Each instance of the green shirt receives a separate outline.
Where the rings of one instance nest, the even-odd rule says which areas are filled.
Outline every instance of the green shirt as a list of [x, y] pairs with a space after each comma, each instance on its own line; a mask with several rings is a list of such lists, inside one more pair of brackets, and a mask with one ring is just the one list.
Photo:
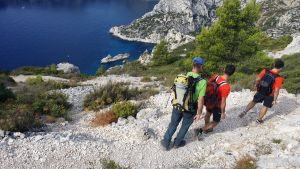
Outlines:
[[[193, 101], [196, 102], [197, 102], [199, 97], [201, 96], [205, 96], [206, 88], [207, 81], [204, 79], [200, 80], [199, 83], [198, 81], [196, 85], [195, 94], [193, 96]], [[200, 76], [199, 74], [193, 72], [189, 72], [188, 71], [187, 76], [193, 76], [191, 77], [196, 78]]]

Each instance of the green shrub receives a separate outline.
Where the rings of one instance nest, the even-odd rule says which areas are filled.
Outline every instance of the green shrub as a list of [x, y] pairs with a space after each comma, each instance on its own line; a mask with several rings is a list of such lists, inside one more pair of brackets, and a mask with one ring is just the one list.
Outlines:
[[12, 78], [6, 74], [0, 74], [0, 85], [2, 83], [3, 85], [7, 87], [8, 86], [12, 86], [16, 85], [16, 83], [13, 78]]
[[26, 79], [25, 84], [27, 87], [31, 87], [29, 86], [36, 88], [44, 88], [42, 89], [49, 91], [47, 90], [63, 89], [77, 86], [77, 83], [67, 82], [58, 82], [53, 80], [49, 80], [45, 81], [43, 80], [42, 76], [38, 75], [40, 76], [33, 77], [35, 78], [30, 78]]
[[68, 97], [65, 95], [61, 93], [57, 92], [50, 92], [41, 86], [25, 86], [16, 92], [17, 98], [16, 102], [19, 104], [26, 104], [31, 105], [32, 109], [32, 111], [40, 115], [47, 114], [45, 115], [50, 115], [56, 117], [61, 117], [68, 118], [68, 110], [71, 106], [67, 101]]
[[131, 116], [135, 117], [137, 113], [137, 109], [139, 109], [135, 105], [128, 101], [122, 101], [124, 102], [120, 102], [113, 104], [110, 110], [112, 112], [118, 117], [126, 118], [130, 116]]
[[287, 56], [283, 56], [282, 59], [284, 60], [285, 64], [285, 68], [283, 72], [279, 74], [284, 78], [283, 88], [285, 88], [288, 92], [295, 93], [299, 93], [300, 91], [300, 84], [299, 86], [300, 80], [300, 76], [299, 78], [300, 70], [300, 53], [296, 53], [298, 54], [295, 54]]
[[8, 131], [17, 131], [24, 132], [36, 127], [40, 127], [41, 123], [39, 121], [35, 116], [29, 105], [23, 104], [5, 104], [5, 107], [4, 105], [0, 105], [0, 129]]
[[64, 94], [56, 92], [52, 92], [52, 93], [41, 94], [38, 98], [34, 99], [32, 104], [32, 108], [34, 112], [36, 112], [40, 114], [45, 114], [50, 115], [54, 117], [61, 117], [68, 118], [68, 109], [70, 108], [70, 104], [67, 101], [67, 96], [64, 95]]
[[108, 84], [92, 92], [85, 97], [84, 103], [84, 107], [89, 110], [98, 110], [103, 108], [108, 105], [121, 101], [133, 99], [146, 99], [152, 95], [156, 94], [157, 92], [156, 90], [149, 88], [151, 89], [141, 89], [133, 88], [131, 89], [123, 83], [115, 83], [109, 82]]
[[178, 61], [177, 55], [171, 55], [171, 54], [168, 50], [168, 43], [164, 40], [162, 40], [154, 47], [153, 52], [153, 56], [151, 62], [151, 64], [155, 66], [169, 64], [175, 62], [177, 59]]
[[99, 76], [104, 75], [106, 71], [104, 67], [105, 66], [100, 66], [96, 72], [96, 75]]
[[39, 85], [43, 83], [44, 81], [42, 77], [43, 76], [38, 75], [38, 76], [31, 78], [27, 78], [25, 82], [26, 85]]
[[14, 99], [16, 98], [14, 94], [11, 90], [6, 88], [4, 85], [5, 84], [0, 83], [0, 103], [3, 102], [8, 101], [6, 100]]
[[277, 139], [273, 138], [272, 141], [272, 143], [276, 144], [280, 144], [282, 141], [281, 139]]

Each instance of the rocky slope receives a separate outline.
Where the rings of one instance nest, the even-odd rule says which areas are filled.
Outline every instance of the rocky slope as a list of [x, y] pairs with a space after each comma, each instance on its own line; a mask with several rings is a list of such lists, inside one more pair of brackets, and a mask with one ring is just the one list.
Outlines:
[[[48, 125], [45, 132], [20, 134], [15, 134], [2, 138], [0, 132], [0, 168], [81, 168], [101, 168], [101, 159], [106, 158], [112, 159], [123, 166], [129, 166], [133, 168], [187, 168], [191, 167], [202, 168], [232, 168], [241, 156], [248, 154], [256, 158], [258, 168], [300, 168], [300, 147], [299, 143], [300, 137], [300, 119], [299, 98], [283, 90], [280, 94], [278, 105], [269, 111], [266, 118], [266, 122], [262, 125], [258, 126], [253, 122], [257, 116], [258, 106], [243, 119], [237, 118], [238, 114], [252, 97], [254, 93], [248, 90], [233, 92], [229, 96], [226, 120], [222, 121], [213, 133], [206, 136], [203, 141], [196, 141], [191, 130], [187, 135], [188, 144], [184, 147], [166, 152], [161, 149], [160, 142], [169, 122], [171, 107], [170, 102], [171, 94], [162, 88], [160, 93], [147, 100], [144, 108], [137, 113], [137, 118], [119, 119], [118, 123], [114, 123], [106, 127], [92, 128], [89, 124], [90, 119], [94, 117], [94, 113], [82, 111], [82, 101], [85, 95], [98, 86], [105, 85], [109, 80], [126, 82], [132, 86], [145, 87], [149, 85], [154, 86], [160, 86], [157, 82], [143, 83], [139, 77], [113, 76], [101, 77], [84, 82], [83, 86], [61, 90], [69, 96], [69, 100], [74, 106], [72, 113], [73, 122]], [[203, 120], [192, 125], [191, 129], [203, 125]], [[282, 140], [278, 144], [274, 143], [273, 139]]]
[[[142, 17], [134, 21], [128, 25], [117, 26], [110, 29], [110, 32], [114, 35], [123, 39], [134, 41], [138, 41], [156, 43], [162, 39], [166, 39], [172, 45], [171, 48], [175, 48], [179, 45], [189, 42], [194, 39], [194, 35], [203, 26], [210, 26], [215, 19], [215, 9], [222, 4], [222, 0], [160, 0], [160, 1], [151, 12], [147, 13]], [[274, 37], [280, 36], [284, 34], [292, 34], [300, 31], [300, 0], [258, 0], [262, 7], [262, 15], [259, 24], [265, 32]], [[250, 0], [242, 0], [242, 7]]]

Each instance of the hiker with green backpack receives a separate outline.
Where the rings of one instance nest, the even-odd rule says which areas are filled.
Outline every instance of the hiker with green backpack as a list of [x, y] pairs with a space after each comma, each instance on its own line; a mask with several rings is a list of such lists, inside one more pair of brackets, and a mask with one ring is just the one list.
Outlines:
[[174, 97], [172, 101], [173, 107], [171, 118], [171, 122], [170, 122], [167, 130], [161, 143], [164, 150], [168, 150], [172, 147], [170, 145], [172, 137], [176, 130], [178, 125], [182, 120], [182, 124], [177, 136], [174, 140], [174, 148], [183, 147], [186, 143], [184, 138], [189, 128], [193, 122], [199, 120], [202, 112], [204, 102], [204, 98], [206, 89], [206, 80], [202, 79], [199, 74], [203, 71], [204, 60], [199, 57], [195, 57], [192, 62], [193, 66], [192, 71], [187, 73], [186, 75], [178, 75], [175, 79], [174, 84], [172, 88], [174, 92]]
[[256, 123], [261, 124], [263, 123], [263, 118], [268, 110], [268, 108], [270, 108], [277, 103], [277, 99], [279, 94], [279, 90], [280, 90], [282, 86], [283, 78], [278, 74], [283, 70], [284, 66], [284, 62], [279, 59], [275, 61], [274, 68], [270, 70], [264, 69], [257, 76], [255, 84], [257, 89], [257, 93], [254, 96], [253, 100], [248, 104], [246, 108], [239, 116], [241, 118], [245, 116], [249, 110], [250, 110], [258, 103], [262, 103], [263, 101], [263, 106], [259, 113], [259, 115], [256, 121]]
[[[195, 137], [196, 135], [200, 141], [203, 136], [203, 133], [207, 133], [212, 131], [214, 130], [212, 129], [218, 125], [220, 121], [225, 119], [225, 114], [226, 100], [230, 92], [230, 86], [227, 82], [231, 75], [233, 75], [235, 71], [235, 66], [231, 64], [230, 64], [225, 67], [223, 75], [214, 74], [209, 80], [207, 84], [205, 98], [204, 104], [206, 107], [206, 113], [204, 118], [205, 122], [205, 127], [201, 128], [194, 129], [195, 135]], [[213, 115], [213, 121], [210, 121], [211, 115]]]

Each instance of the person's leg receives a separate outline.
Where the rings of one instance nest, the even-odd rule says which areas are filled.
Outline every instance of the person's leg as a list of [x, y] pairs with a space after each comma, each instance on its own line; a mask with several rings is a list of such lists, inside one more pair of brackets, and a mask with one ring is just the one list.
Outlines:
[[244, 117], [247, 113], [247, 112], [253, 108], [257, 103], [261, 103], [264, 99], [264, 96], [262, 94], [258, 93], [257, 92], [254, 96], [253, 100], [250, 102], [249, 103], [246, 107], [244, 111], [240, 114], [239, 115], [240, 118]]
[[213, 121], [211, 122], [203, 128], [201, 129], [204, 131], [210, 130], [217, 126], [221, 119], [221, 112], [219, 108], [214, 108], [212, 111], [213, 117]]
[[258, 120], [261, 121], [262, 121], [263, 117], [265, 116], [267, 111], [268, 111], [268, 108], [271, 108], [273, 105], [272, 106], [273, 98], [272, 96], [266, 96], [265, 95], [264, 100], [263, 106], [259, 113]]
[[205, 124], [205, 126], [209, 124], [210, 122], [211, 113], [207, 110], [204, 118]]
[[188, 130], [192, 123], [193, 123], [195, 114], [189, 113], [184, 113], [183, 115], [182, 124], [180, 129], [177, 135], [174, 145], [176, 146], [180, 145], [180, 144], [183, 140]]
[[164, 136], [164, 141], [163, 139], [164, 145], [168, 147], [171, 141], [172, 137], [176, 130], [178, 125], [182, 118], [183, 114], [183, 113], [177, 110], [173, 109], [171, 117], [171, 122], [170, 122], [167, 130]]
[[263, 106], [259, 113], [258, 120], [261, 121], [262, 121], [263, 118], [268, 110], [268, 108], [264, 106]]
[[250, 101], [252, 102], [248, 102], [250, 103], [247, 105], [245, 110], [243, 111], [246, 113], [253, 108], [256, 104], [254, 101]]

